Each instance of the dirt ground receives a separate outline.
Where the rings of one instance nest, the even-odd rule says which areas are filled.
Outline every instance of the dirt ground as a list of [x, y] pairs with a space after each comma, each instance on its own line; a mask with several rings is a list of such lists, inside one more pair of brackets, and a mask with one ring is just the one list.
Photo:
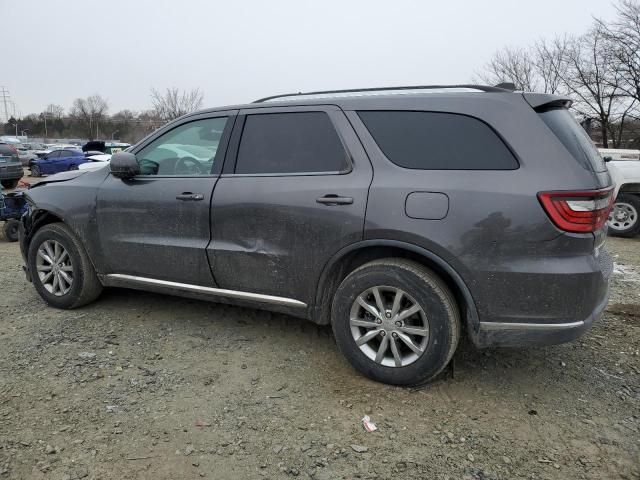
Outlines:
[[[640, 238], [609, 240], [609, 248], [615, 256], [614, 293], [606, 315], [583, 339], [571, 344], [537, 349], [477, 351], [465, 341], [456, 352], [454, 373], [422, 389], [403, 389], [375, 383], [357, 374], [338, 353], [330, 330], [283, 315], [133, 291], [110, 289], [94, 304], [72, 312], [47, 308], [23, 277], [18, 245], [0, 240], [0, 479], [196, 479], [265, 478], [362, 479], [640, 479]], [[379, 428], [367, 434], [360, 421], [366, 413]]]

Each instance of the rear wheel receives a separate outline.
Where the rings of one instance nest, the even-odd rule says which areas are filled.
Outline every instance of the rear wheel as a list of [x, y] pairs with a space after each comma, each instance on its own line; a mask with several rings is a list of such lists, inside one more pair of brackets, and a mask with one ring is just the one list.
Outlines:
[[623, 237], [632, 237], [640, 233], [640, 196], [631, 194], [619, 194], [609, 215], [608, 224], [610, 234]]
[[14, 242], [18, 241], [19, 221], [15, 219], [10, 219], [6, 221], [6, 222], [3, 228], [3, 232], [6, 239], [10, 242]]
[[3, 187], [7, 189], [12, 189], [16, 188], [19, 182], [19, 179], [13, 179], [11, 180], [3, 180], [0, 182]]
[[64, 223], [54, 223], [46, 225], [36, 232], [29, 247], [28, 256], [28, 264], [34, 286], [42, 298], [49, 304], [58, 308], [70, 309], [82, 306], [96, 299], [102, 291], [102, 286], [84, 248], [73, 232]]
[[74, 164], [71, 164], [68, 168], [69, 171], [78, 170], [78, 165]]
[[34, 177], [40, 177], [41, 175], [40, 167], [39, 166], [34, 164], [31, 168], [31, 176]]
[[365, 264], [348, 275], [338, 288], [334, 298], [332, 312], [332, 324], [337, 344], [340, 350], [355, 368], [368, 377], [381, 382], [399, 385], [415, 385], [425, 383], [437, 376], [449, 362], [457, 346], [460, 333], [460, 322], [458, 308], [453, 296], [448, 288], [436, 274], [419, 264], [401, 259], [384, 259]]

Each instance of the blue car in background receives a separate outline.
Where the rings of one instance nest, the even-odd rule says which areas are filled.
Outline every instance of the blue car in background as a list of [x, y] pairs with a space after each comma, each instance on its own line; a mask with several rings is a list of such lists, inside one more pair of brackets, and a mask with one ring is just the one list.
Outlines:
[[83, 151], [70, 148], [65, 148], [51, 151], [41, 158], [29, 161], [31, 176], [36, 177], [47, 174], [53, 174], [70, 170], [77, 170], [79, 165], [88, 162]]

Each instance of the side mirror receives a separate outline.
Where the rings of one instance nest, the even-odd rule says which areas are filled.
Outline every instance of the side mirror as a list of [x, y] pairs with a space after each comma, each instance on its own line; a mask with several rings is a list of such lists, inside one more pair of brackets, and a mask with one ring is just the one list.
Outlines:
[[113, 176], [122, 179], [128, 179], [140, 174], [140, 167], [134, 154], [127, 152], [118, 152], [112, 155], [110, 163], [110, 170]]

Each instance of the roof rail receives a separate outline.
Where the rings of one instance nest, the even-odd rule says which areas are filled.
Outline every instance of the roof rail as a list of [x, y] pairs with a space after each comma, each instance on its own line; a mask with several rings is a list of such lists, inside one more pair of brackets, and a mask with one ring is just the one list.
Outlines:
[[413, 90], [449, 89], [458, 89], [462, 88], [479, 90], [485, 92], [510, 92], [512, 91], [504, 88], [487, 86], [470, 84], [461, 84], [459, 85], [434, 85], [412, 86], [384, 87], [335, 90], [290, 93], [270, 96], [258, 99], [251, 103], [260, 103], [279, 98], [328, 94], [356, 93], [365, 92]]

